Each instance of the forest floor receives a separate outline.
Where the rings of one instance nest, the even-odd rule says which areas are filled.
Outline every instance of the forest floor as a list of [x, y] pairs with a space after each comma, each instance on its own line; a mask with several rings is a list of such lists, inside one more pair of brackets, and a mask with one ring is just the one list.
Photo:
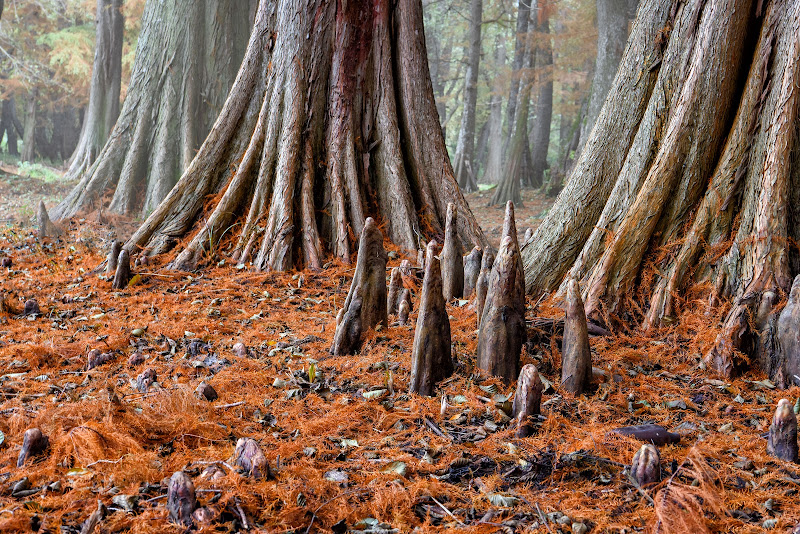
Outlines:
[[[101, 502], [108, 508], [94, 532], [183, 532], [167, 521], [166, 494], [169, 476], [182, 469], [192, 478], [206, 515], [200, 531], [232, 532], [249, 527], [258, 532], [520, 532], [631, 532], [651, 530], [661, 517], [661, 532], [698, 531], [693, 520], [715, 532], [785, 531], [800, 521], [800, 468], [767, 456], [765, 434], [778, 398], [797, 398], [799, 390], [781, 391], [755, 371], [731, 381], [719, 381], [699, 366], [700, 357], [714, 340], [721, 310], [710, 310], [701, 296], [687, 301], [680, 322], [647, 336], [635, 330], [591, 339], [596, 376], [593, 392], [576, 398], [559, 393], [560, 337], [530, 327], [522, 363], [534, 363], [549, 383], [535, 435], [518, 440], [507, 417], [513, 386], [479, 376], [475, 369], [476, 315], [469, 302], [448, 304], [457, 374], [440, 385], [446, 401], [407, 394], [414, 327], [396, 325], [368, 333], [360, 353], [350, 357], [330, 356], [336, 314], [349, 288], [353, 267], [332, 261], [320, 272], [254, 273], [222, 263], [198, 273], [167, 271], [154, 264], [137, 270], [136, 282], [120, 292], [97, 270], [116, 231], [106, 223], [88, 220], [71, 225], [59, 241], [40, 241], [28, 217], [0, 225], [0, 256], [13, 262], [0, 273], [3, 302], [0, 329], [0, 532], [78, 533]], [[624, 470], [642, 443], [610, 432], [617, 427], [654, 422], [680, 434], [681, 442], [660, 447], [663, 482], [654, 488], [637, 489]], [[241, 436], [256, 439], [268, 459], [272, 476], [256, 480], [230, 466], [235, 444]], [[49, 437], [49, 447], [19, 469], [16, 465], [25, 430], [35, 426]], [[0, 175], [0, 199], [11, 198], [13, 190], [34, 192], [39, 185]], [[563, 312], [548, 302], [528, 302], [528, 317], [563, 317]], [[526, 198], [526, 215], [517, 211], [520, 231], [547, 209]], [[475, 210], [491, 236], [501, 220], [498, 210]], [[214, 401], [198, 398], [194, 391], [204, 381], [219, 393]], [[23, 316], [23, 305], [29, 299], [37, 300], [40, 314]], [[420, 281], [408, 279], [416, 307]], [[109, 356], [94, 358], [92, 370], [86, 361], [92, 349]], [[404, 257], [394, 248], [389, 266], [396, 266]], [[149, 369], [155, 382], [139, 389]], [[247, 352], [233, 351], [240, 341]]]

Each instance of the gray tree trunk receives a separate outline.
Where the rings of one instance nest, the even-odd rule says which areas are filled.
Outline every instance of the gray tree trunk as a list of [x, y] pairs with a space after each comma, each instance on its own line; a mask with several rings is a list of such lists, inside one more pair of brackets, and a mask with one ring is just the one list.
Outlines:
[[471, 0], [468, 62], [465, 84], [465, 95], [461, 126], [458, 139], [454, 165], [454, 170], [459, 186], [467, 192], [477, 190], [477, 169], [474, 161], [476, 109], [477, 103], [478, 79], [481, 51], [481, 33], [483, 0]]
[[25, 118], [23, 132], [23, 148], [20, 160], [29, 162], [34, 160], [37, 101], [38, 91], [34, 88], [28, 96], [26, 104]]
[[[420, 0], [330, 2], [326, 0], [261, 0], [244, 61], [225, 105], [203, 146], [171, 192], [126, 244], [127, 250], [158, 254], [175, 246], [180, 238], [189, 238], [174, 260], [173, 267], [194, 268], [221, 255], [258, 269], [287, 270], [298, 264], [319, 269], [327, 251], [349, 262], [352, 255], [352, 233], [360, 234], [370, 215], [380, 222], [389, 238], [404, 249], [417, 250], [422, 239], [442, 233], [448, 202], [458, 206], [458, 238], [468, 247], [487, 243], [456, 183], [437, 116], [426, 53]], [[234, 227], [236, 241], [225, 251], [214, 245]], [[219, 198], [209, 207], [208, 197]]]
[[[590, 132], [595, 123], [614, 80], [624, 51], [627, 40], [631, 9], [628, 2], [617, 0], [596, 0], [598, 38], [597, 45], [597, 53], [591, 92], [586, 115], [581, 128], [578, 151], [582, 150]], [[633, 3], [639, 3], [628, 0]]]
[[521, 80], [525, 74], [523, 69], [527, 52], [529, 47], [530, 36], [528, 30], [530, 18], [531, 5], [534, 0], [519, 0], [518, 4], [517, 15], [515, 40], [514, 57], [512, 65], [511, 80], [505, 121], [507, 130], [506, 147], [513, 134], [519, 91]]
[[[490, 107], [488, 147], [488, 154], [486, 168], [483, 177], [483, 183], [496, 184], [500, 182], [503, 168], [502, 97], [503, 84], [500, 77], [496, 77], [492, 86], [493, 90], [490, 102]], [[506, 58], [505, 44], [502, 40], [498, 39], [495, 46], [495, 71], [499, 71], [505, 66]]]
[[550, 6], [542, 0], [536, 8], [539, 13], [536, 27], [537, 37], [537, 54], [536, 63], [538, 74], [538, 94], [536, 99], [535, 118], [531, 134], [531, 170], [524, 177], [527, 186], [534, 187], [542, 186], [545, 171], [548, 167], [547, 158], [549, 146], [553, 104], [553, 51], [550, 36], [549, 10]]
[[23, 133], [23, 128], [16, 114], [16, 105], [14, 97], [10, 97], [2, 101], [2, 113], [0, 116], [0, 139], [6, 134], [8, 154], [15, 156], [19, 156], [18, 139]]
[[135, 216], [146, 216], [164, 199], [193, 157], [221, 109], [233, 81], [247, 42], [249, 13], [238, 0], [213, 0], [185, 3], [178, 0], [161, 0], [146, 3], [129, 90], [118, 119], [103, 149], [79, 183], [53, 211], [54, 218], [61, 219], [98, 205], [107, 193], [114, 192], [108, 210]]
[[121, 65], [124, 27], [124, 20], [121, 8], [124, 0], [97, 0], [95, 50], [89, 98], [79, 141], [75, 151], [71, 157], [66, 179], [77, 179], [92, 165], [105, 144], [112, 129], [118, 118], [120, 109]]

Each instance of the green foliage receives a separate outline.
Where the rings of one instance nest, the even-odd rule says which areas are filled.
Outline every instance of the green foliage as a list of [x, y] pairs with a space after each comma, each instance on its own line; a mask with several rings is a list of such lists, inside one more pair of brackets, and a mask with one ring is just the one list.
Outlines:
[[41, 36], [37, 40], [38, 44], [49, 47], [51, 51], [49, 55], [49, 65], [69, 77], [86, 79], [91, 75], [95, 32], [93, 25], [84, 24], [64, 28]]
[[55, 172], [51, 168], [39, 163], [21, 162], [18, 167], [18, 173], [21, 175], [27, 176], [38, 179], [48, 183], [54, 182], [61, 179], [61, 175]]

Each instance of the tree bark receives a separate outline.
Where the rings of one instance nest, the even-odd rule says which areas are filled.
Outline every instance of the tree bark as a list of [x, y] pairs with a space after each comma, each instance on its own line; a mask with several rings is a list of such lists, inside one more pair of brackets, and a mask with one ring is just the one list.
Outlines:
[[247, 41], [248, 13], [236, 0], [216, 0], [186, 3], [175, 0], [146, 3], [129, 88], [117, 121], [95, 162], [84, 174], [80, 182], [52, 212], [55, 219], [70, 217], [83, 210], [102, 205], [104, 196], [113, 191], [108, 209], [113, 212], [135, 216], [146, 216], [164, 199], [194, 156], [221, 109], [234, 78]]
[[109, 135], [117, 120], [120, 110], [121, 66], [124, 26], [124, 18], [122, 12], [122, 0], [97, 0], [95, 48], [88, 106], [85, 114], [78, 145], [71, 157], [69, 167], [66, 174], [67, 179], [79, 178], [92, 165], [108, 139]]
[[463, 189], [468, 192], [477, 190], [477, 166], [474, 161], [475, 128], [479, 70], [481, 51], [481, 33], [483, 4], [482, 0], [471, 0], [470, 11], [469, 45], [467, 57], [468, 64], [465, 82], [465, 94], [461, 125], [458, 138], [454, 166], [454, 172], [459, 185]]
[[631, 7], [627, 2], [616, 0], [596, 0], [597, 24], [598, 37], [597, 42], [597, 53], [589, 101], [584, 120], [581, 126], [577, 151], [581, 151], [599, 115], [616, 75], [627, 41]]
[[796, 249], [786, 245], [798, 236], [795, 195], [800, 187], [795, 155], [799, 147], [795, 126], [798, 117], [800, 68], [794, 60], [800, 52], [800, 1], [762, 2], [723, 0], [693, 0], [679, 5], [662, 0], [649, 0], [641, 5], [618, 73], [595, 126], [564, 190], [524, 250], [528, 289], [537, 294], [556, 289], [568, 273], [583, 283], [587, 315], [607, 323], [627, 317], [650, 329], [673, 323], [681, 315], [681, 293], [694, 284], [708, 284], [712, 305], [730, 299], [731, 305], [705, 361], [716, 371], [729, 376], [742, 362], [738, 355], [744, 352], [782, 386], [789, 384], [782, 355], [776, 347], [777, 315], [800, 263]]
[[545, 171], [549, 168], [547, 157], [549, 148], [553, 103], [553, 49], [551, 44], [549, 15], [553, 8], [549, 1], [538, 1], [536, 31], [537, 55], [536, 62], [538, 82], [538, 93], [536, 99], [535, 119], [531, 134], [531, 171], [522, 177], [526, 180], [526, 185], [530, 187], [539, 187], [543, 184]]
[[516, 436], [520, 438], [527, 437], [533, 434], [533, 426], [529, 418], [540, 414], [541, 399], [544, 387], [535, 366], [531, 364], [527, 364], [521, 369], [513, 404], [513, 417], [516, 421], [517, 425]]
[[[182, 237], [189, 238], [171, 265], [191, 269], [223, 252], [242, 265], [252, 262], [253, 268], [285, 270], [301, 263], [310, 268], [319, 268], [327, 251], [349, 262], [351, 254], [351, 233], [360, 233], [369, 215], [381, 222], [391, 241], [407, 250], [417, 250], [421, 236], [442, 235], [447, 204], [453, 202], [459, 208], [458, 237], [471, 247], [486, 241], [454, 179], [435, 108], [426, 56], [420, 0], [400, 0], [392, 10], [386, 0], [367, 6], [362, 2], [322, 2], [318, 0], [284, 0], [260, 4], [252, 37], [236, 82], [212, 131], [175, 188], [125, 245], [130, 251], [142, 247], [151, 255], [172, 249]], [[231, 230], [237, 235], [224, 251], [212, 246]]]

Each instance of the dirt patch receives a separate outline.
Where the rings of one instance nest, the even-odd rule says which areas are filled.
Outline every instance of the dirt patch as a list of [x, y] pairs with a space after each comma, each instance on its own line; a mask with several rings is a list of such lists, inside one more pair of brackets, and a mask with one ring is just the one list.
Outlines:
[[[472, 211], [493, 247], [498, 248], [502, 234], [505, 205], [491, 207], [487, 206], [493, 195], [493, 190], [480, 191], [464, 195]], [[521, 239], [528, 228], [536, 229], [543, 219], [555, 199], [548, 197], [538, 189], [523, 189], [521, 193], [523, 200], [522, 205], [515, 205], [515, 214], [518, 231]]]

